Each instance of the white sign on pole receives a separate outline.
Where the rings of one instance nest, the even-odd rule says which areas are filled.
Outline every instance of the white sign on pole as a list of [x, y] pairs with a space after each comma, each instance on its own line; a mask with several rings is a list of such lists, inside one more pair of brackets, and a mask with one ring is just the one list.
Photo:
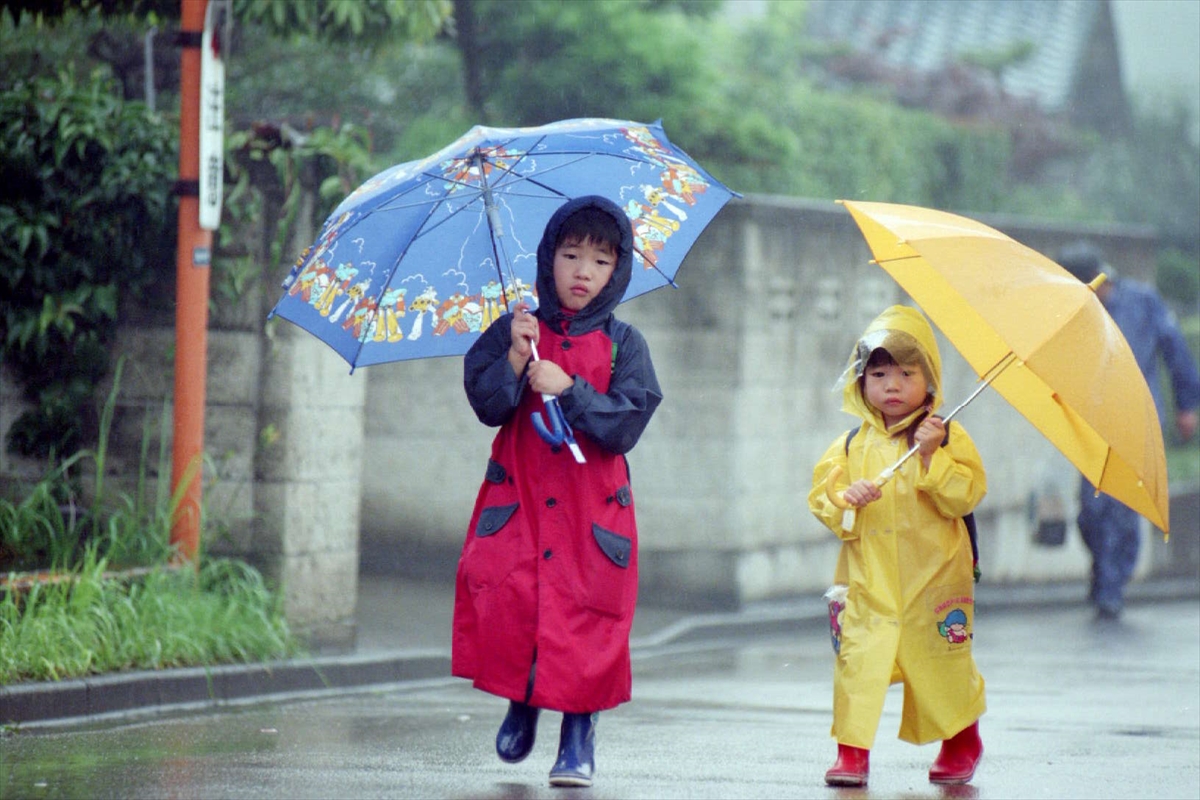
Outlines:
[[207, 230], [215, 230], [219, 227], [223, 195], [224, 111], [225, 70], [222, 51], [225, 46], [223, 19], [226, 10], [221, 0], [210, 0], [207, 9], [201, 45], [201, 77], [199, 149], [199, 226]]

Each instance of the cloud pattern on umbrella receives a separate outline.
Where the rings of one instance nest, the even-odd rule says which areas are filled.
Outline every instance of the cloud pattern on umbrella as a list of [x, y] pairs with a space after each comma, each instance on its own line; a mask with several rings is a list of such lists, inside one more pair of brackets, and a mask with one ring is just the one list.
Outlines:
[[669, 141], [660, 125], [582, 118], [534, 128], [475, 128], [444, 149], [424, 159], [393, 166], [363, 183], [331, 213], [316, 241], [297, 260], [283, 285], [286, 292], [273, 311], [329, 343], [352, 367], [406, 359], [460, 354], [514, 302], [524, 300], [536, 307], [536, 248], [547, 218], [569, 197], [600, 193], [622, 206], [631, 220], [635, 238], [634, 275], [624, 300], [669, 284], [695, 240], [733, 194]]

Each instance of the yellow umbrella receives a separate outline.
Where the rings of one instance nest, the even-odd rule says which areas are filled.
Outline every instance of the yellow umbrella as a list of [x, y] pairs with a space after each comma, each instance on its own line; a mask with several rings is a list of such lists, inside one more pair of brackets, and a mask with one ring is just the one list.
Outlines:
[[1094, 487], [1129, 506], [1164, 532], [1169, 533], [1168, 486], [1163, 438], [1155, 403], [1129, 345], [1094, 293], [1104, 277], [1085, 285], [1048, 258], [988, 226], [957, 215], [913, 206], [867, 202], [837, 201], [850, 210], [879, 266], [890, 274], [932, 320], [986, 384], [994, 388], [1076, 466]]

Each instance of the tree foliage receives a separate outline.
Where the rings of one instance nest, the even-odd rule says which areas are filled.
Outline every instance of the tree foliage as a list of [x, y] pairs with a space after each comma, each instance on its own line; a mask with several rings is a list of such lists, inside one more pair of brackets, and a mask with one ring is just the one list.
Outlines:
[[[232, 11], [237, 20], [261, 25], [277, 36], [312, 35], [330, 41], [373, 37], [377, 39], [394, 36], [416, 39], [427, 38], [437, 33], [450, 15], [450, 0], [233, 0]], [[76, 14], [98, 14], [106, 18], [179, 23], [181, 0], [0, 0], [0, 11], [6, 12], [14, 24], [28, 17], [40, 23], [53, 23]]]
[[238, 21], [261, 24], [274, 35], [283, 38], [299, 35], [313, 36], [328, 42], [357, 42], [364, 39], [377, 40], [386, 37], [417, 40], [426, 39], [439, 32], [451, 12], [451, 0], [307, 0], [300, 2], [285, 0], [234, 0], [234, 14]]
[[137, 104], [126, 104], [114, 93], [110, 79], [96, 72], [82, 80], [66, 69], [57, 76], [19, 82], [0, 97], [0, 341], [5, 362], [17, 372], [34, 407], [10, 428], [9, 445], [28, 456], [72, 452], [94, 428], [92, 392], [109, 367], [108, 353], [122, 296], [135, 299], [171, 260], [173, 239], [171, 188], [176, 163], [175, 136], [166, 121]]
[[[151, 113], [141, 102], [126, 102], [113, 77], [120, 68], [92, 69], [106, 57], [140, 48], [143, 27], [178, 22], [178, 0], [0, 0], [0, 40], [5, 44], [5, 68], [0, 87], [0, 352], [33, 406], [8, 429], [7, 447], [29, 456], [67, 455], [94, 439], [96, 431], [95, 389], [109, 373], [109, 352], [120, 309], [138, 304], [152, 285], [171, 285], [175, 225], [170, 189], [178, 167], [175, 115]], [[441, 29], [451, 8], [447, 0], [316, 0], [300, 3], [284, 0], [234, 0], [233, 14], [253, 29], [293, 40], [307, 32], [315, 44], [352, 40], [398, 41], [432, 36]], [[298, 149], [300, 159], [333, 157], [335, 177], [351, 137], [328, 131]], [[45, 58], [39, 40], [55, 40], [59, 58]], [[282, 151], [275, 160], [283, 170], [291, 163]]]

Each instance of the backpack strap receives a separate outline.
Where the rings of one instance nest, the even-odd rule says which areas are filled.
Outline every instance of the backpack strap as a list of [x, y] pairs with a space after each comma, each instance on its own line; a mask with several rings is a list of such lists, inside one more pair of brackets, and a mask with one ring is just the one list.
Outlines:
[[[974, 582], [979, 583], [981, 572], [979, 565], [979, 558], [977, 538], [977, 527], [973, 511], [961, 518], [967, 529], [972, 552]], [[852, 429], [847, 432], [844, 443], [844, 452], [848, 455], [850, 443], [862, 426]], [[940, 446], [944, 447], [948, 444], [950, 436], [950, 422], [945, 422], [946, 435]]]
[[848, 456], [849, 447], [851, 441], [861, 428], [861, 425], [859, 428], [855, 428], [848, 431], [845, 437], [844, 447], [844, 451]]

